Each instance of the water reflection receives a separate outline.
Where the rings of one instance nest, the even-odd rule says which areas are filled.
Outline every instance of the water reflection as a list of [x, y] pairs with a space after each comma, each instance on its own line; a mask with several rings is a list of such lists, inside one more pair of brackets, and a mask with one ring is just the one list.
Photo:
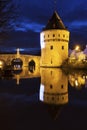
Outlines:
[[[76, 115], [80, 107], [86, 106], [87, 108], [87, 90], [82, 88], [86, 88], [87, 86], [87, 73], [86, 71], [76, 70], [64, 70], [56, 68], [40, 68], [40, 70], [35, 67], [35, 69], [32, 74], [27, 66], [21, 71], [19, 70], [15, 70], [11, 73], [13, 73], [13, 76], [8, 79], [12, 81], [8, 81], [7, 82], [5, 74], [4, 76], [1, 80], [0, 78], [0, 94], [1, 98], [0, 103], [2, 107], [3, 105], [5, 111], [9, 104], [9, 108], [15, 110], [15, 108], [19, 109], [23, 108], [23, 112], [25, 113], [26, 108], [28, 113], [29, 111], [29, 116], [26, 118], [29, 119], [29, 117], [31, 122], [30, 113], [31, 115], [31, 117], [38, 117], [34, 114], [40, 115], [42, 120], [42, 116], [43, 115], [43, 117], [49, 119], [49, 116], [53, 118], [50, 119], [60, 119], [60, 118], [62, 114], [63, 118], [63, 121], [67, 118], [70, 119], [72, 117], [71, 110], [73, 111], [73, 109], [76, 110]], [[76, 104], [78, 108], [78, 110], [76, 108]], [[10, 76], [8, 73], [7, 75], [10, 77]], [[44, 114], [46, 111], [48, 113]], [[63, 115], [65, 112], [66, 114], [63, 116]], [[11, 98], [8, 97], [11, 95]], [[73, 120], [75, 116], [73, 117], [72, 121]], [[43, 119], [44, 122], [46, 120], [44, 119]], [[68, 111], [68, 107], [69, 109], [70, 111]], [[67, 110], [67, 114], [66, 112], [66, 108]], [[41, 116], [41, 113], [44, 113], [42, 114]], [[64, 122], [61, 123], [61, 124], [64, 123]], [[1, 76], [2, 78], [2, 73]], [[32, 110], [32, 115], [31, 113]], [[2, 101], [2, 105], [1, 103]], [[20, 105], [21, 103], [21, 107]], [[11, 108], [10, 107], [11, 106], [12, 106]], [[38, 110], [38, 114], [37, 113]], [[74, 115], [74, 111], [73, 114]]]
[[[75, 87], [76, 89], [80, 89], [84, 86], [87, 87], [87, 71], [83, 70], [67, 70], [55, 68], [42, 68], [38, 69], [33, 66], [34, 71], [32, 71], [34, 73], [31, 73], [31, 70], [27, 67], [24, 67], [23, 70], [16, 70], [10, 69], [7, 67], [6, 69], [2, 70], [0, 70], [0, 79], [10, 79], [8, 80], [13, 79], [15, 79], [19, 82], [16, 84], [20, 84], [19, 79], [23, 79], [36, 78], [41, 77], [40, 92], [40, 100], [45, 102], [45, 103], [50, 101], [50, 104], [55, 102], [55, 104], [60, 104], [67, 103], [68, 101], [68, 82], [70, 83], [71, 87]], [[47, 98], [48, 97], [50, 98]]]
[[40, 97], [39, 95], [40, 101], [41, 101], [48, 104], [63, 105], [67, 103], [68, 103], [68, 76], [64, 74], [62, 70], [60, 69], [55, 69], [49, 68], [49, 69], [47, 68], [43, 69], [45, 68], [41, 68], [40, 73], [41, 73], [41, 77], [40, 92]]
[[[7, 124], [5, 123], [10, 121], [9, 126], [12, 124], [12, 129], [15, 125], [18, 129], [18, 125], [22, 128], [30, 128], [31, 124], [31, 129], [33, 130], [32, 126], [35, 126], [32, 124], [38, 124], [38, 126], [41, 125], [40, 129], [41, 129], [43, 125], [43, 129], [47, 129], [46, 128], [45, 126], [49, 125], [49, 129], [51, 129], [51, 125], [53, 130], [57, 125], [57, 129], [62, 129], [61, 126], [65, 129], [67, 128], [72, 129], [76, 128], [74, 127], [80, 128], [80, 124], [82, 124], [82, 127], [84, 130], [83, 125], [84, 120], [85, 122], [85, 126], [87, 126], [86, 120], [87, 106], [87, 88], [86, 90], [87, 84], [87, 72], [78, 70], [80, 71], [63, 70], [56, 68], [40, 68], [39, 72], [39, 68], [35, 67], [35, 70], [31, 73], [28, 67], [22, 69], [22, 71], [18, 71], [18, 70], [14, 71], [14, 76], [8, 81], [4, 75], [4, 79], [0, 79], [0, 114], [2, 113], [1, 119], [2, 123], [0, 124]], [[7, 118], [3, 115], [7, 114]], [[24, 124], [20, 125], [22, 121]], [[55, 121], [50, 119], [56, 119]], [[11, 122], [13, 119], [13, 124]], [[80, 116], [80, 120], [79, 122], [79, 118]], [[55, 127], [55, 123], [56, 121], [56, 125]], [[11, 75], [6, 74], [9, 76]], [[1, 76], [2, 78], [2, 73]], [[3, 121], [2, 119], [3, 116]], [[44, 121], [44, 126], [43, 124]], [[29, 124], [30, 121], [30, 125]]]
[[70, 78], [68, 78], [71, 85], [71, 86], [77, 88], [75, 89], [80, 89], [84, 86], [87, 87], [87, 83], [86, 85], [87, 79], [87, 72], [85, 71], [79, 70], [75, 70], [71, 72], [70, 72], [68, 76]]
[[30, 73], [30, 72], [29, 68], [25, 67], [25, 68], [22, 69], [24, 70], [14, 70], [10, 69], [12, 70], [6, 69], [4, 70], [0, 70], [0, 79], [7, 79], [11, 80], [12, 79], [16, 79], [17, 83], [18, 86], [20, 83], [20, 79], [33, 78], [41, 77], [40, 90], [40, 95], [39, 93], [40, 98], [40, 102], [41, 101], [45, 103], [51, 104], [62, 105], [68, 103], [68, 82], [70, 83], [71, 87], [75, 87], [76, 89], [80, 89], [85, 86], [86, 88], [87, 86], [87, 72], [83, 70], [64, 70], [56, 68], [43, 68], [37, 69], [33, 68], [35, 69], [33, 73]]

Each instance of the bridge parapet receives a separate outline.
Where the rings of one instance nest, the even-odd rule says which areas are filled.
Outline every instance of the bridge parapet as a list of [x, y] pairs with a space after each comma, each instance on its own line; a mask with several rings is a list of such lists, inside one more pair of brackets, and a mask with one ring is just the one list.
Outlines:
[[29, 55], [19, 54], [19, 56], [16, 54], [0, 54], [0, 59], [5, 61], [7, 65], [11, 65], [11, 61], [14, 59], [19, 58], [23, 61], [23, 67], [27, 66], [26, 67], [28, 66], [30, 61], [33, 60], [34, 60], [34, 61], [36, 65], [36, 67], [39, 67], [40, 65], [40, 56], [35, 56]]

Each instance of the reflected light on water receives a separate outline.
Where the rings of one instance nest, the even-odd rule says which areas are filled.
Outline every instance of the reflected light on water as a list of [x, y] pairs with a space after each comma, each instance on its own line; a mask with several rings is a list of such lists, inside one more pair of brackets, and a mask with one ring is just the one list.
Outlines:
[[79, 85], [77, 79], [75, 81], [75, 85], [78, 86]]
[[72, 87], [77, 87], [75, 88], [80, 89], [84, 86], [87, 87], [85, 86], [86, 82], [86, 71], [81, 71], [79, 70], [78, 72], [74, 71], [68, 74], [69, 79], [68, 77], [69, 83], [70, 83]]
[[41, 83], [40, 88], [39, 97], [41, 101], [44, 101], [44, 85], [42, 84]]

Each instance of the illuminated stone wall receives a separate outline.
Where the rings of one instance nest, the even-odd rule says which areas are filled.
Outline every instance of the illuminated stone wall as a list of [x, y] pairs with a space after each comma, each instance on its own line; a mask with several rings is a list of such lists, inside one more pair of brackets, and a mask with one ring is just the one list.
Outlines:
[[65, 30], [59, 30], [55, 29], [53, 30], [48, 30], [41, 32], [40, 36], [41, 52], [41, 58], [40, 65], [42, 66], [53, 67], [57, 67], [62, 65], [63, 61], [67, 59], [68, 57], [68, 49], [69, 35], [69, 31]]
[[36, 69], [38, 67], [40, 67], [40, 56], [24, 55], [22, 54], [16, 55], [18, 54], [0, 54], [0, 59], [5, 61], [7, 65], [8, 63], [8, 65], [11, 64], [11, 61], [16, 58], [20, 58], [23, 62], [23, 67], [27, 67], [29, 62], [29, 61], [34, 60], [36, 65]]

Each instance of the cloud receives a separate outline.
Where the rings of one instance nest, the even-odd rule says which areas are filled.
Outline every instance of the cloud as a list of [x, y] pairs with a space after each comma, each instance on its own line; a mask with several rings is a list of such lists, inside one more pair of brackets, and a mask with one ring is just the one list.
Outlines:
[[[22, 0], [21, 7], [22, 5], [22, 10], [21, 10], [22, 12], [20, 25], [22, 26], [16, 27], [16, 30], [25, 31], [29, 30], [29, 29], [34, 31], [37, 32], [41, 32], [39, 31], [43, 28], [42, 27], [46, 25], [48, 20], [49, 20], [54, 11], [54, 2], [50, 1], [44, 1], [40, 0], [42, 1], [34, 0], [33, 2], [26, 0], [26, 3], [25, 0]], [[56, 9], [60, 16], [63, 20], [66, 25], [64, 26], [68, 26], [68, 27], [71, 31], [73, 28], [73, 30], [78, 28], [82, 26], [82, 27], [84, 27], [83, 25], [86, 23], [87, 19], [87, 9], [86, 4], [83, 4], [87, 1], [86, 0], [82, 1], [83, 0], [79, 0], [79, 4], [77, 0], [69, 1], [71, 0], [64, 1], [60, 0], [62, 1], [57, 2]], [[42, 5], [44, 6], [41, 6]]]
[[72, 24], [69, 25], [69, 29], [73, 29], [71, 30], [78, 29], [78, 30], [84, 28], [85, 28], [84, 32], [86, 29], [85, 27], [87, 27], [87, 21], [74, 21], [70, 23]]
[[20, 24], [18, 21], [14, 27], [15, 31], [21, 31], [26, 32], [30, 30], [32, 30], [34, 32], [41, 32], [41, 31], [44, 26], [44, 25], [38, 23], [32, 22], [28, 20], [23, 20], [25, 21], [21, 21]]
[[26, 32], [22, 31], [17, 31], [9, 32], [8, 35], [8, 39], [3, 40], [5, 39], [3, 39], [2, 44], [1, 42], [0, 46], [2, 46], [4, 47], [0, 49], [0, 50], [4, 50], [2, 49], [10, 47], [23, 48], [40, 48], [40, 34], [38, 32], [34, 32], [31, 30], [30, 30]]
[[[48, 21], [51, 17], [54, 11], [54, 1], [40, 0], [28, 1], [30, 0], [21, 0], [21, 11], [20, 9], [21, 14], [19, 18], [18, 20], [17, 18], [16, 24], [13, 25], [16, 33], [14, 37], [13, 41], [11, 41], [13, 37], [13, 35], [10, 41], [9, 39], [9, 45], [13, 44], [14, 45], [18, 47], [19, 46], [26, 47], [31, 45], [33, 47], [38, 46], [36, 45], [40, 44], [39, 39], [39, 34], [42, 30], [42, 28], [46, 25]], [[87, 6], [86, 6], [87, 1], [85, 0], [79, 0], [79, 2], [75, 0], [72, 1], [68, 0], [65, 1], [63, 0], [59, 1], [58, 1], [56, 5], [56, 10], [63, 21], [65, 25], [66, 26], [67, 26], [70, 32], [70, 46], [72, 43], [72, 47], [74, 43], [86, 44], [87, 40], [86, 31], [87, 33]], [[15, 0], [16, 2], [19, 0]], [[7, 42], [4, 44], [8, 44]]]
[[32, 2], [28, 0], [26, 0], [26, 3], [25, 0], [22, 0], [22, 5], [21, 6], [23, 7], [21, 11], [23, 11], [21, 13], [23, 14], [20, 16], [25, 16], [25, 18], [30, 19], [32, 21], [36, 22], [37, 23], [41, 23], [41, 24], [45, 23], [46, 18], [47, 19], [47, 21], [50, 13], [50, 10], [48, 6], [49, 4], [50, 6], [50, 2], [49, 1], [45, 1], [41, 0], [42, 1], [35, 0]]
[[87, 20], [87, 12], [86, 14], [87, 10], [87, 7], [85, 3], [85, 0], [79, 3], [78, 3], [75, 7], [73, 3], [73, 7], [72, 10], [69, 10], [66, 16], [65, 16], [67, 21], [71, 22], [74, 21], [80, 21], [78, 20], [83, 21]]

